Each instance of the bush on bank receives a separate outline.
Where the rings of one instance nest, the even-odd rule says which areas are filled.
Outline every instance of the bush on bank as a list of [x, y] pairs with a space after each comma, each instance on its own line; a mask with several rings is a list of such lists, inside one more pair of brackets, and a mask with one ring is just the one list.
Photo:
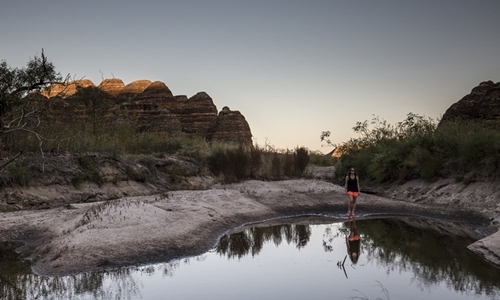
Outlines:
[[437, 126], [437, 121], [410, 113], [404, 121], [391, 125], [375, 116], [371, 122], [358, 122], [354, 130], [360, 137], [348, 141], [338, 146], [342, 154], [336, 166], [336, 176], [343, 178], [351, 166], [356, 167], [361, 178], [368, 182], [403, 182], [411, 179], [420, 178], [430, 181], [443, 177], [474, 181], [477, 176], [485, 178], [497, 178], [500, 174], [500, 131], [486, 127], [481, 123], [461, 120], [445, 122]]
[[263, 149], [258, 146], [254, 146], [251, 150], [246, 150], [240, 147], [238, 148], [224, 150], [220, 149], [214, 152], [209, 158], [209, 166], [212, 172], [220, 178], [222, 182], [235, 182], [243, 179], [250, 178], [266, 180], [277, 180], [285, 178], [299, 177], [304, 175], [307, 166], [309, 162], [309, 157], [308, 150], [302, 147], [294, 150], [288, 150], [280, 151]]
[[[87, 153], [107, 153], [118, 160], [121, 155], [150, 155], [162, 157], [168, 155], [182, 156], [194, 159], [207, 168], [218, 177], [220, 182], [229, 183], [251, 178], [267, 180], [276, 180], [287, 178], [303, 176], [310, 159], [308, 150], [302, 147], [291, 150], [277, 150], [269, 146], [263, 148], [257, 145], [247, 149], [236, 144], [224, 142], [209, 142], [202, 138], [188, 137], [182, 134], [170, 135], [148, 132], [138, 132], [128, 125], [119, 125], [102, 128], [98, 131], [90, 130], [80, 126], [70, 126], [46, 128], [40, 131], [44, 136], [57, 136], [57, 138], [45, 140], [41, 148], [34, 136], [20, 131], [14, 132], [4, 139], [3, 149], [12, 155], [21, 149], [28, 154], [42, 153], [39, 161], [43, 160], [44, 153], [72, 153], [77, 155], [76, 165], [81, 169], [84, 175], [74, 179], [74, 185], [79, 186], [84, 180], [102, 184], [102, 179], [98, 172], [98, 167], [89, 163]], [[0, 186], [13, 185], [29, 186], [29, 165], [23, 161], [28, 160], [28, 155], [23, 155], [6, 169], [8, 179], [1, 183]], [[125, 173], [134, 181], [138, 177], [130, 167], [125, 169]], [[33, 154], [29, 159], [33, 164]]]

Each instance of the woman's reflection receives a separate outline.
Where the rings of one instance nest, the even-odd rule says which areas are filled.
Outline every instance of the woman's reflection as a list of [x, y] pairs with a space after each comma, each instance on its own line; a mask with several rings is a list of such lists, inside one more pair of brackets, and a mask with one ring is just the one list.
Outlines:
[[354, 217], [350, 217], [352, 218], [349, 218], [349, 226], [350, 230], [349, 234], [346, 238], [347, 252], [350, 258], [351, 262], [355, 265], [358, 261], [360, 254], [360, 237], [357, 231], [356, 225]]

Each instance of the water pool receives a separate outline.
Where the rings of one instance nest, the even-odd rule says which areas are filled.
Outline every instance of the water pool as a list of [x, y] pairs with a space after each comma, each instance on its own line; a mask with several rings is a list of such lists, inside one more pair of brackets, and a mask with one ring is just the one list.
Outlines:
[[[214, 249], [200, 256], [185, 258], [160, 264], [60, 277], [43, 277], [34, 275], [19, 266], [15, 273], [12, 266], [7, 274], [0, 271], [0, 295], [2, 299], [207, 299], [416, 299], [500, 299], [500, 270], [484, 261], [465, 247], [474, 241], [474, 229], [464, 225], [409, 218], [394, 218], [355, 220], [339, 223], [329, 223], [328, 219], [304, 218], [284, 221], [278, 225], [258, 224], [237, 229], [223, 236]], [[347, 239], [355, 230], [359, 239], [359, 244], [352, 240], [349, 252]], [[359, 251], [357, 259], [351, 254]]]

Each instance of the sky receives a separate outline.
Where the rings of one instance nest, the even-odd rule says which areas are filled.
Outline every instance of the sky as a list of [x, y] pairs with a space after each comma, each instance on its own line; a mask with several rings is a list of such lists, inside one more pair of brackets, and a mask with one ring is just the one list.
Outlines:
[[0, 58], [12, 67], [24, 67], [29, 59], [44, 52], [59, 72], [77, 79], [90, 79], [97, 85], [105, 78], [121, 78], [125, 84], [142, 79], [164, 82], [174, 94], [192, 96], [203, 90], [212, 98], [219, 112], [225, 106], [242, 113], [250, 126], [255, 144], [283, 149], [302, 147], [326, 153], [332, 149], [319, 141], [322, 131], [330, 131], [332, 143], [341, 143], [358, 136], [352, 129], [358, 121], [370, 120], [377, 116], [393, 124], [404, 120], [409, 112], [436, 119], [440, 118], [450, 106], [466, 95], [482, 81], [500, 82], [500, 0], [396, 0], [392, 1], [262, 0], [208, 0], [156, 1], [100, 0], [74, 1], [52, 0], [5, 0], [0, 10]]

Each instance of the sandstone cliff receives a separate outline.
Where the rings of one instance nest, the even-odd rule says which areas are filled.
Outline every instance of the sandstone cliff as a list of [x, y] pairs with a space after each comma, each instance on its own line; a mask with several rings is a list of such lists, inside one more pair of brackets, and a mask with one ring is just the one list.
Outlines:
[[44, 99], [52, 99], [50, 118], [50, 122], [58, 123], [79, 122], [83, 124], [91, 124], [93, 120], [99, 120], [99, 126], [128, 123], [139, 131], [158, 132], [168, 134], [183, 133], [192, 137], [201, 137], [208, 140], [236, 142], [246, 147], [252, 147], [251, 132], [250, 127], [243, 115], [238, 111], [231, 111], [226, 105], [219, 114], [211, 97], [206, 92], [200, 92], [189, 98], [183, 95], [174, 95], [165, 83], [158, 81], [138, 80], [126, 85], [122, 79], [104, 79], [98, 86], [89, 80], [80, 80], [64, 84], [53, 85], [40, 93]]
[[239, 111], [231, 111], [226, 105], [219, 114], [214, 127], [211, 133], [211, 139], [218, 140], [222, 140], [240, 143], [243, 144], [248, 140], [251, 140], [251, 132], [249, 126], [244, 117]]
[[460, 119], [463, 120], [472, 120], [479, 121], [486, 126], [500, 129], [500, 82], [494, 83], [491, 81], [481, 82], [477, 87], [472, 89], [471, 93], [463, 97], [462, 99], [450, 106], [443, 116], [441, 122], [443, 122]]

